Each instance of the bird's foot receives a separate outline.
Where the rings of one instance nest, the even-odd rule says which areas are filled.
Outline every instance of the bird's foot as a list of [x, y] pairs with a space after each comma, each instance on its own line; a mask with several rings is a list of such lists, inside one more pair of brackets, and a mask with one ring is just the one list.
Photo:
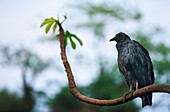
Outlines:
[[129, 94], [131, 94], [133, 97], [133, 92], [136, 90], [133, 90], [129, 92], [124, 94], [123, 96], [124, 98], [123, 102], [127, 101], [126, 100], [126, 96]]

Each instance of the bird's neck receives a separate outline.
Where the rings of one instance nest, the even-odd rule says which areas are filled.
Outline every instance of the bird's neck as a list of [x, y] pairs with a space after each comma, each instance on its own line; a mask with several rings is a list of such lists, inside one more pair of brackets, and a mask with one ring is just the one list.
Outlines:
[[120, 42], [122, 43], [117, 43], [116, 46], [118, 52], [125, 51], [127, 51], [128, 47], [128, 43], [130, 42]]

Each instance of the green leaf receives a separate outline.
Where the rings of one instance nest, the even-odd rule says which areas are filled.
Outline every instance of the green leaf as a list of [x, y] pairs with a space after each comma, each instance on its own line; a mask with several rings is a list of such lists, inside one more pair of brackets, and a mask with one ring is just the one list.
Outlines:
[[82, 47], [83, 43], [80, 38], [76, 36], [76, 35], [71, 33], [68, 31], [65, 32], [68, 34], [72, 39], [72, 37], [76, 39]]
[[67, 19], [67, 12], [64, 16], [64, 19]]
[[45, 29], [46, 35], [48, 33], [51, 27], [54, 22], [52, 22], [48, 24]]
[[42, 27], [51, 21], [43, 21], [41, 25], [39, 26]]
[[56, 36], [56, 38], [59, 38], [60, 36], [59, 32]]
[[75, 34], [70, 34], [72, 38], [73, 37], [78, 41], [81, 46], [83, 45], [83, 43], [80, 38], [78, 38]]
[[53, 27], [53, 31], [54, 33], [58, 25], [56, 22]]
[[73, 38], [74, 38], [78, 41], [81, 46], [83, 45], [83, 43], [76, 35], [71, 33], [67, 30], [65, 32], [65, 44], [67, 45], [68, 38], [69, 38], [71, 45], [73, 49], [76, 49], [76, 45], [74, 41], [73, 42]]
[[71, 45], [73, 49], [76, 49], [76, 45], [74, 41], [73, 41], [71, 37], [69, 37]]
[[67, 30], [65, 33], [65, 46], [67, 46], [68, 37], [69, 39], [70, 37], [69, 38], [70, 34]]
[[48, 18], [47, 18], [42, 22], [43, 23], [39, 26], [42, 27], [47, 24], [51, 22], [53, 22], [53, 20]]

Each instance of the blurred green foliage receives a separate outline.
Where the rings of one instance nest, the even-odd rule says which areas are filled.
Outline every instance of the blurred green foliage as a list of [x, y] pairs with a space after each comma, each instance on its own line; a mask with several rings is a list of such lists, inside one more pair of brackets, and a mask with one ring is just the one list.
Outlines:
[[19, 97], [14, 93], [10, 93], [6, 90], [1, 90], [0, 95], [0, 112], [16, 112], [19, 111], [17, 112], [22, 111], [26, 110], [21, 108], [22, 107], [22, 103], [23, 103], [21, 98]]
[[63, 112], [67, 112], [69, 110], [72, 112], [76, 112], [76, 110], [80, 110], [80, 105], [82, 104], [78, 101], [71, 95], [68, 87], [63, 87], [59, 94], [49, 101], [49, 103], [52, 107], [52, 112], [58, 112], [56, 111]]
[[20, 96], [16, 94], [18, 93], [12, 93], [6, 90], [1, 90], [0, 93], [0, 112], [31, 112], [33, 108], [34, 102], [35, 101], [31, 102], [30, 101], [30, 97], [29, 99], [25, 99], [22, 97], [18, 97]]
[[52, 65], [52, 60], [46, 60], [46, 61], [42, 59], [36, 54], [27, 49], [24, 48], [14, 49], [12, 47], [8, 46], [2, 46], [0, 47], [1, 51], [0, 53], [1, 55], [3, 60], [0, 63], [5, 66], [5, 65], [10, 66], [8, 65], [14, 66], [18, 66], [21, 70], [21, 71], [25, 70], [29, 71], [30, 70], [33, 75], [34, 76], [38, 75], [40, 73], [44, 70], [48, 68], [48, 67]]
[[131, 11], [130, 9], [129, 11], [129, 8], [121, 6], [120, 4], [114, 4], [113, 2], [111, 3], [105, 2], [101, 2], [94, 4], [93, 4], [89, 2], [84, 3], [87, 5], [82, 4], [84, 5], [79, 5], [78, 8], [85, 12], [89, 17], [94, 18], [99, 15], [100, 17], [104, 17], [103, 20], [105, 17], [109, 18], [113, 18], [118, 20], [119, 21], [123, 21], [128, 19], [132, 19], [139, 20], [141, 19], [141, 13], [136, 10]]
[[[50, 60], [46, 60], [46, 61], [42, 59], [36, 54], [24, 48], [16, 49], [9, 46], [2, 46], [1, 44], [0, 48], [1, 52], [0, 53], [0, 57], [2, 58], [1, 63], [0, 61], [1, 66], [8, 67], [12, 66], [15, 67], [19, 67], [21, 74], [22, 86], [22, 90], [21, 90], [23, 95], [19, 97], [15, 94], [9, 93], [8, 91], [2, 90], [0, 93], [0, 112], [32, 112], [32, 111], [34, 108], [36, 101], [36, 99], [33, 94], [36, 94], [36, 90], [34, 90], [33, 84], [35, 80], [37, 75], [38, 75], [49, 67], [53, 66], [52, 65], [52, 61]], [[37, 93], [40, 97], [39, 91]], [[9, 75], [14, 75], [12, 74], [11, 74]], [[29, 76], [29, 81], [28, 79]]]
[[108, 3], [107, 1], [104, 1], [96, 3], [90, 2], [85, 2], [80, 5], [77, 6], [77, 9], [81, 12], [83, 13], [83, 17], [88, 19], [86, 19], [82, 21], [77, 23], [77, 26], [80, 27], [86, 28], [89, 30], [93, 31], [93, 32], [97, 37], [101, 37], [97, 39], [102, 39], [105, 35], [107, 30], [106, 29], [108, 25], [112, 25], [114, 27], [116, 23], [120, 23], [128, 21], [128, 20], [137, 21], [141, 20], [142, 16], [142, 14], [137, 10], [136, 9], [126, 5], [126, 6], [121, 5], [123, 4], [116, 4], [113, 2]]

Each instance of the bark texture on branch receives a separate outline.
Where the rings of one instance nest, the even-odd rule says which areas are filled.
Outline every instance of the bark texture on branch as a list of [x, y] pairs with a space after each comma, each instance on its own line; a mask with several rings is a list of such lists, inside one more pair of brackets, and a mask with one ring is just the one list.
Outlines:
[[[76, 83], [75, 83], [73, 74], [69, 63], [67, 59], [66, 51], [65, 46], [64, 29], [62, 27], [61, 23], [58, 22], [60, 35], [60, 42], [61, 54], [61, 58], [66, 71], [70, 90], [74, 97], [84, 102], [91, 104], [104, 106], [108, 106], [121, 104], [127, 102], [136, 98], [143, 94], [149, 93], [152, 92], [159, 92], [170, 93], [170, 85], [166, 84], [156, 84], [148, 86], [145, 87], [135, 91], [126, 95], [126, 101], [124, 96], [123, 96], [119, 98], [107, 100], [99, 99], [90, 98], [83, 95], [79, 92], [76, 86]], [[114, 92], [113, 93], [114, 95]]]

